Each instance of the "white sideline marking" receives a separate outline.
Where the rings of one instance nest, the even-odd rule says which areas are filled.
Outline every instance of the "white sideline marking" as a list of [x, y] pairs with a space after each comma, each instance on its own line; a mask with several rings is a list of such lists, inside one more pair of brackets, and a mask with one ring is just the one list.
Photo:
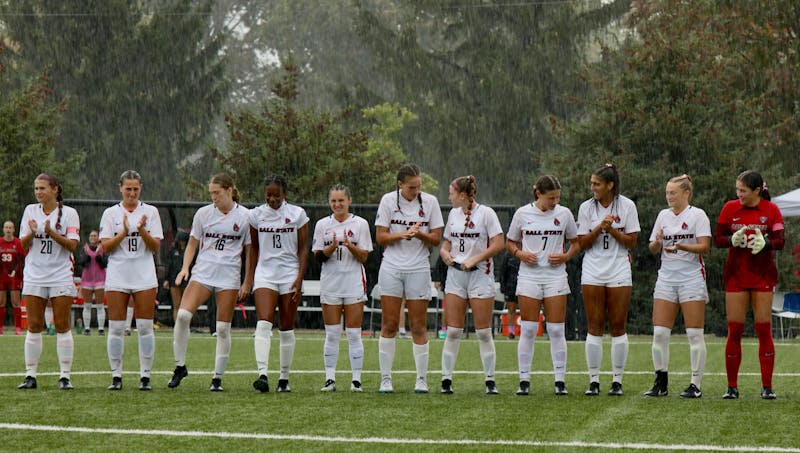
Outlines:
[[432, 439], [412, 439], [371, 437], [363, 438], [353, 437], [267, 434], [253, 433], [153, 430], [106, 428], [94, 428], [65, 426], [0, 423], [0, 429], [15, 430], [43, 431], [132, 435], [142, 435], [176, 437], [196, 437], [238, 439], [277, 440], [286, 440], [316, 442], [349, 443], [445, 445], [495, 445], [539, 447], [596, 448], [613, 449], [654, 450], [718, 451], [729, 452], [781, 452], [800, 453], [800, 448], [793, 448], [766, 446], [737, 446], [733, 447], [712, 445], [627, 443], [609, 443], [572, 441], [568, 442], [546, 441], [457, 439], [448, 440]]

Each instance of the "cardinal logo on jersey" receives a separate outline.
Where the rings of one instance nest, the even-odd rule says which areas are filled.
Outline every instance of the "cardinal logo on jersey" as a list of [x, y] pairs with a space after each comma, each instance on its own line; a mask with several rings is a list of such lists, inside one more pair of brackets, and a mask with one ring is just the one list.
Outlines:
[[288, 224], [292, 221], [288, 218], [285, 218], [285, 223]]
[[619, 216], [617, 215], [615, 215], [614, 218], [614, 222], [616, 223], [620, 223], [621, 220]]
[[560, 226], [560, 222], [556, 217], [553, 222], [555, 226]]
[[688, 228], [688, 227], [687, 223], [684, 222], [681, 227], [683, 230], [687, 230]]
[[468, 228], [474, 229], [475, 227], [475, 226], [474, 222], [470, 221], [468, 225]]
[[352, 230], [348, 230], [347, 232], [347, 236], [349, 237], [353, 237], [354, 235], [353, 231]]
[[765, 216], [761, 216], [759, 219], [761, 223], [766, 223], [767, 219], [767, 217]]
[[234, 224], [233, 227], [234, 232], [238, 232], [240, 228], [238, 225], [239, 224]]

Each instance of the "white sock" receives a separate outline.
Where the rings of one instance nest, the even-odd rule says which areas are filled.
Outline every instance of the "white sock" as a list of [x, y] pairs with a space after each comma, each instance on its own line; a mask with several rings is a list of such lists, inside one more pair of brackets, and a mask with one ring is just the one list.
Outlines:
[[190, 324], [192, 317], [192, 313], [187, 310], [181, 308], [178, 311], [175, 321], [173, 333], [173, 351], [175, 363], [176, 366], [185, 366], [185, 361], [190, 333]]
[[447, 379], [452, 380], [455, 362], [459, 352], [459, 348], [462, 336], [463, 329], [454, 327], [447, 326], [446, 335], [442, 353], [442, 380]]
[[42, 350], [42, 337], [41, 333], [34, 333], [27, 331], [24, 347], [24, 351], [26, 370], [26, 376], [35, 377], [37, 376], [38, 365]]
[[130, 330], [132, 326], [133, 316], [134, 312], [134, 308], [130, 306], [128, 306], [126, 312], [125, 329]]
[[396, 338], [386, 338], [382, 336], [379, 339], [379, 366], [382, 377], [391, 377], [393, 362], [395, 354], [395, 348]]
[[45, 318], [46, 326], [50, 326], [53, 325], [54, 321], [53, 309], [52, 306], [47, 305], [45, 309]]
[[62, 333], [57, 333], [56, 337], [57, 349], [57, 354], [60, 366], [60, 378], [69, 378], [73, 361], [74, 347], [74, 340], [70, 329], [69, 331]]
[[491, 328], [486, 328], [482, 329], [476, 329], [476, 335], [479, 341], [479, 349], [483, 367], [485, 380], [494, 380], [496, 361], [496, 351], [491, 332]]
[[362, 328], [347, 328], [346, 332], [349, 348], [349, 353], [352, 375], [352, 380], [360, 382], [363, 365], [363, 360], [364, 350], [362, 338]]
[[105, 305], [101, 303], [97, 304], [94, 304], [96, 309], [98, 325], [98, 330], [103, 332], [104, 328], [106, 319]]
[[599, 382], [599, 376], [603, 353], [603, 337], [590, 334], [587, 334], [585, 345], [585, 349], [586, 361], [590, 379], [590, 382]]
[[270, 338], [273, 326], [272, 322], [260, 320], [257, 323], [254, 340], [254, 347], [258, 373], [259, 375], [267, 375], [269, 354], [271, 345]]
[[530, 321], [520, 320], [520, 333], [517, 350], [519, 373], [519, 377], [520, 381], [530, 381], [530, 374], [534, 352], [535, 339], [538, 328], [538, 321]]
[[567, 347], [565, 333], [565, 323], [555, 323], [547, 322], [546, 327], [550, 343], [551, 358], [553, 366], [555, 382], [565, 382], [567, 356]]
[[279, 331], [280, 341], [280, 379], [288, 379], [291, 366], [293, 359], [295, 347], [295, 337], [294, 330]]
[[413, 344], [413, 352], [417, 375], [419, 377], [425, 379], [427, 378], [427, 374], [429, 355], [429, 343], [422, 344], [424, 345]]
[[325, 328], [326, 337], [323, 349], [323, 360], [326, 380], [335, 380], [335, 375], [339, 352], [339, 342], [342, 331], [342, 324], [328, 325], [326, 323]]
[[230, 337], [231, 326], [231, 322], [216, 321], [216, 331], [217, 335], [216, 344], [215, 367], [213, 377], [221, 379], [226, 369], [231, 349], [231, 335]]
[[612, 382], [622, 383], [622, 377], [627, 359], [629, 346], [627, 334], [615, 337], [612, 337], [611, 349], [612, 367]]
[[138, 336], [140, 371], [140, 376], [150, 378], [151, 371], [154, 360], [155, 343], [155, 339], [152, 319], [137, 318], [136, 321]]
[[84, 301], [82, 313], [82, 317], [85, 329], [88, 330], [90, 329], [92, 317], [92, 304], [88, 301]]
[[706, 362], [706, 344], [704, 338], [704, 329], [700, 328], [687, 328], [686, 331], [690, 346], [691, 380], [691, 382], [700, 389]]
[[671, 333], [671, 329], [663, 326], [654, 326], [654, 329], [652, 343], [652, 358], [655, 371], [668, 371], [669, 359], [669, 342]]
[[109, 320], [109, 329], [107, 340], [107, 352], [112, 375], [112, 377], [122, 377], [124, 345], [124, 339], [125, 321]]

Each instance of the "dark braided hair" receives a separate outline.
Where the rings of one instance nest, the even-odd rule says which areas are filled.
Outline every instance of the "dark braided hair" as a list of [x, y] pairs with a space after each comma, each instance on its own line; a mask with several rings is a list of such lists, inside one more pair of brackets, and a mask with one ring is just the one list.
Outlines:
[[270, 174], [272, 175], [267, 176], [264, 181], [263, 186], [265, 188], [272, 184], [277, 184], [283, 191], [285, 195], [288, 190], [288, 185], [286, 180], [283, 176], [275, 174]]
[[55, 177], [47, 173], [42, 173], [34, 179], [47, 181], [51, 188], [55, 189], [57, 194], [56, 199], [58, 203], [58, 214], [56, 222], [54, 229], [58, 230], [61, 226], [60, 223], [63, 212], [63, 194], [62, 196], [63, 188], [57, 181]]
[[471, 216], [475, 201], [475, 196], [477, 191], [475, 177], [471, 175], [456, 178], [450, 185], [459, 193], [463, 193], [467, 196], [469, 203], [464, 209], [465, 217], [465, 229], [469, 226]]

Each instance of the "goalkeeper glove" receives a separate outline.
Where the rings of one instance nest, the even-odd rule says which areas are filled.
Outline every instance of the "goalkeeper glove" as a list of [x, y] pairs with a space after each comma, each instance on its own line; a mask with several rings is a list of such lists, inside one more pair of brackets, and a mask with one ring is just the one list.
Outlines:
[[731, 245], [735, 247], [739, 247], [744, 248], [748, 246], [747, 241], [747, 236], [745, 232], [746, 228], [747, 227], [743, 227], [736, 231], [731, 237]]
[[760, 229], [756, 229], [756, 233], [753, 239], [749, 242], [748, 247], [751, 248], [751, 253], [755, 255], [765, 248], [766, 244], [766, 241]]

